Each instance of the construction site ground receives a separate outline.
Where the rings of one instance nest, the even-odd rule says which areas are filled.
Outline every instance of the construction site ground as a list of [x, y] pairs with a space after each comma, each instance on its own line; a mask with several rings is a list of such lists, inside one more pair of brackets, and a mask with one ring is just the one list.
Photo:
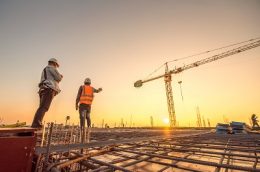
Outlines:
[[161, 129], [91, 129], [90, 143], [83, 143], [77, 142], [74, 135], [74, 140], [68, 135], [70, 128], [65, 133], [71, 142], [67, 141], [62, 136], [62, 131], [57, 128], [57, 134], [53, 129], [52, 138], [52, 144], [46, 144], [36, 146], [36, 153], [38, 156], [36, 167], [36, 171], [42, 171], [46, 169], [50, 171], [89, 171], [93, 172], [100, 171], [127, 171], [150, 172], [156, 171], [160, 172], [185, 171], [198, 171], [202, 172], [207, 171], [260, 171], [260, 164], [258, 163], [260, 156], [260, 135], [256, 133], [242, 134], [217, 134], [212, 130], [176, 129], [177, 130]]

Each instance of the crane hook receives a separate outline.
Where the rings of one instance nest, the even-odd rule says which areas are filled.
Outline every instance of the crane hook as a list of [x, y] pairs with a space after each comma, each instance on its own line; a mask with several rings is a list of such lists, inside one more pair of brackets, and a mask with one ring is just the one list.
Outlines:
[[180, 84], [180, 89], [182, 100], [183, 101], [182, 86], [181, 87], [182, 81], [178, 81], [178, 84]]

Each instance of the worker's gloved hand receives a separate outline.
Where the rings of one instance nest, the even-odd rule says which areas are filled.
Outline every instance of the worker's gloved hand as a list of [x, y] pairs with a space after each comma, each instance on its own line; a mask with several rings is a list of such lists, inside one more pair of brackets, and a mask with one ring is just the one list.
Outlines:
[[78, 105], [76, 105], [76, 110], [78, 110]]
[[102, 91], [102, 88], [99, 88], [98, 90], [99, 92]]

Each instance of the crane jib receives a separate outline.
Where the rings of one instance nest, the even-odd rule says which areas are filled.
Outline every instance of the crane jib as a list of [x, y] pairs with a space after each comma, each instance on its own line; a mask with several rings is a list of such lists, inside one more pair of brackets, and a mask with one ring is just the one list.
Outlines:
[[[215, 61], [223, 58], [226, 57], [242, 52], [256, 47], [260, 46], [260, 40], [257, 41], [253, 42], [252, 42], [248, 44], [238, 47], [234, 49], [232, 49], [222, 53], [209, 57], [181, 67], [171, 70], [167, 73], [171, 74], [177, 74], [185, 70], [200, 66], [200, 65]], [[143, 83], [155, 80], [160, 78], [165, 77], [165, 74], [163, 74], [149, 79], [143, 80], [139, 80], [134, 83], [134, 86], [136, 87], [140, 87], [144, 84]]]

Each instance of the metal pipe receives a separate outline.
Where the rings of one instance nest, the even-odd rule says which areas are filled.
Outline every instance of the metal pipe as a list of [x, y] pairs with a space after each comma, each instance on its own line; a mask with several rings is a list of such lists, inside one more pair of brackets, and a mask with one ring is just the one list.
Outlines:
[[[219, 164], [223, 164], [224, 158], [225, 160], [225, 155], [222, 155], [221, 160], [220, 158]], [[228, 147], [229, 141], [228, 139], [228, 143], [227, 141], [224, 151], [225, 154], [226, 152]], [[220, 167], [216, 167], [215, 172], [219, 172], [221, 168]]]
[[111, 172], [111, 168], [110, 168], [106, 166], [100, 166], [99, 168], [92, 170], [87, 171], [90, 172], [101, 172], [99, 171], [104, 172]]
[[181, 161], [189, 163], [194, 163], [204, 165], [217, 167], [221, 167], [226, 168], [238, 170], [251, 171], [260, 171], [260, 170], [254, 170], [253, 168], [237, 166], [224, 164], [220, 164], [212, 162], [208, 162], [199, 160], [190, 159], [186, 159], [178, 157], [168, 156], [163, 155], [151, 154], [135, 151], [126, 150], [118, 148], [113, 148], [118, 151], [122, 151], [132, 153], [139, 154], [143, 155], [152, 156], [165, 159]]
[[131, 162], [127, 164], [121, 165], [124, 167], [130, 166], [141, 162], [146, 161], [152, 158], [153, 157], [148, 156], [150, 157], [148, 157], [134, 161]]
[[[256, 141], [249, 141], [245, 142], [242, 140], [237, 141], [233, 142], [232, 142], [231, 138], [229, 142], [231, 143], [228, 145], [233, 146], [237, 146], [244, 147], [251, 146], [255, 146]], [[213, 142], [213, 141], [209, 142], [210, 141], [196, 141], [192, 140], [192, 143], [197, 144], [212, 144]], [[184, 144], [190, 143], [191, 140], [180, 140], [179, 143]], [[218, 142], [214, 141], [214, 143], [216, 145], [225, 145], [225, 143], [223, 143], [223, 139], [221, 142]]]
[[[198, 146], [200, 145], [186, 144], [170, 143], [167, 144], [171, 144], [177, 146], [193, 147], [198, 148], [204, 148], [211, 149], [222, 150], [226, 147], [214, 146], [208, 146], [204, 145]], [[232, 151], [248, 152], [253, 153], [255, 152], [260, 153], [260, 149], [247, 149], [249, 148], [245, 149], [247, 148], [241, 149], [243, 148], [238, 149], [230, 147], [231, 148], [226, 149]]]
[[118, 166], [105, 162], [98, 160], [94, 158], [89, 158], [96, 163], [103, 165], [105, 165], [112, 168], [112, 169], [124, 171], [122, 172], [133, 172], [122, 167]]
[[86, 160], [82, 160], [81, 163], [81, 165], [85, 166], [90, 169], [96, 169], [100, 167], [100, 166], [89, 162]]
[[[157, 164], [164, 165], [180, 169], [188, 171], [199, 172], [203, 172], [198, 170], [194, 169], [190, 169], [185, 167], [177, 166], [179, 165], [172, 163], [174, 164], [171, 164], [163, 162], [152, 160], [148, 159], [147, 162], [153, 163]], [[138, 160], [139, 159], [134, 156], [129, 156], [120, 154], [117, 156], [125, 157], [130, 159], [134, 159]], [[150, 157], [148, 158], [152, 158], [154, 157]]]
[[49, 133], [47, 146], [46, 150], [46, 154], [44, 164], [44, 168], [45, 170], [48, 166], [48, 163], [50, 151], [51, 141], [52, 136], [53, 126], [54, 123], [52, 122], [50, 125], [50, 129]]
[[[256, 153], [255, 156], [251, 155], [238, 154], [234, 153], [217, 152], [213, 151], [207, 151], [194, 149], [190, 149], [176, 148], [163, 147], [159, 146], [145, 145], [142, 146], [149, 147], [160, 148], [166, 150], [164, 149], [169, 150], [170, 150], [178, 152], [195, 152], [204, 153], [213, 154], [220, 155], [235, 156], [243, 157], [248, 158], [257, 158], [257, 157]], [[236, 150], [239, 151], [239, 150], [240, 149]], [[140, 144], [139, 145], [140, 147]]]
[[99, 155], [109, 151], [113, 148], [111, 147], [107, 147], [103, 149], [95, 152], [91, 152], [85, 155], [82, 155], [82, 156], [75, 159], [64, 162], [61, 164], [56, 165], [56, 168], [59, 169], [63, 168], [70, 165], [74, 163], [77, 163], [90, 157]]
[[46, 126], [45, 125], [45, 121], [44, 121], [42, 134], [41, 143], [41, 147], [43, 147], [45, 136], [45, 130]]
[[[120, 140], [113, 140], [97, 142], [92, 142], [84, 144], [79, 144], [61, 145], [55, 145], [51, 147], [50, 152], [61, 152], [68, 151], [74, 149], [81, 149], [87, 147], [89, 148], [94, 147], [112, 146], [115, 145], [124, 144], [133, 142], [137, 142], [150, 140], [161, 139], [164, 137], [162, 136], [152, 137], [152, 136], [150, 137], [144, 137]], [[36, 147], [36, 154], [39, 154], [46, 153], [46, 147]]]

